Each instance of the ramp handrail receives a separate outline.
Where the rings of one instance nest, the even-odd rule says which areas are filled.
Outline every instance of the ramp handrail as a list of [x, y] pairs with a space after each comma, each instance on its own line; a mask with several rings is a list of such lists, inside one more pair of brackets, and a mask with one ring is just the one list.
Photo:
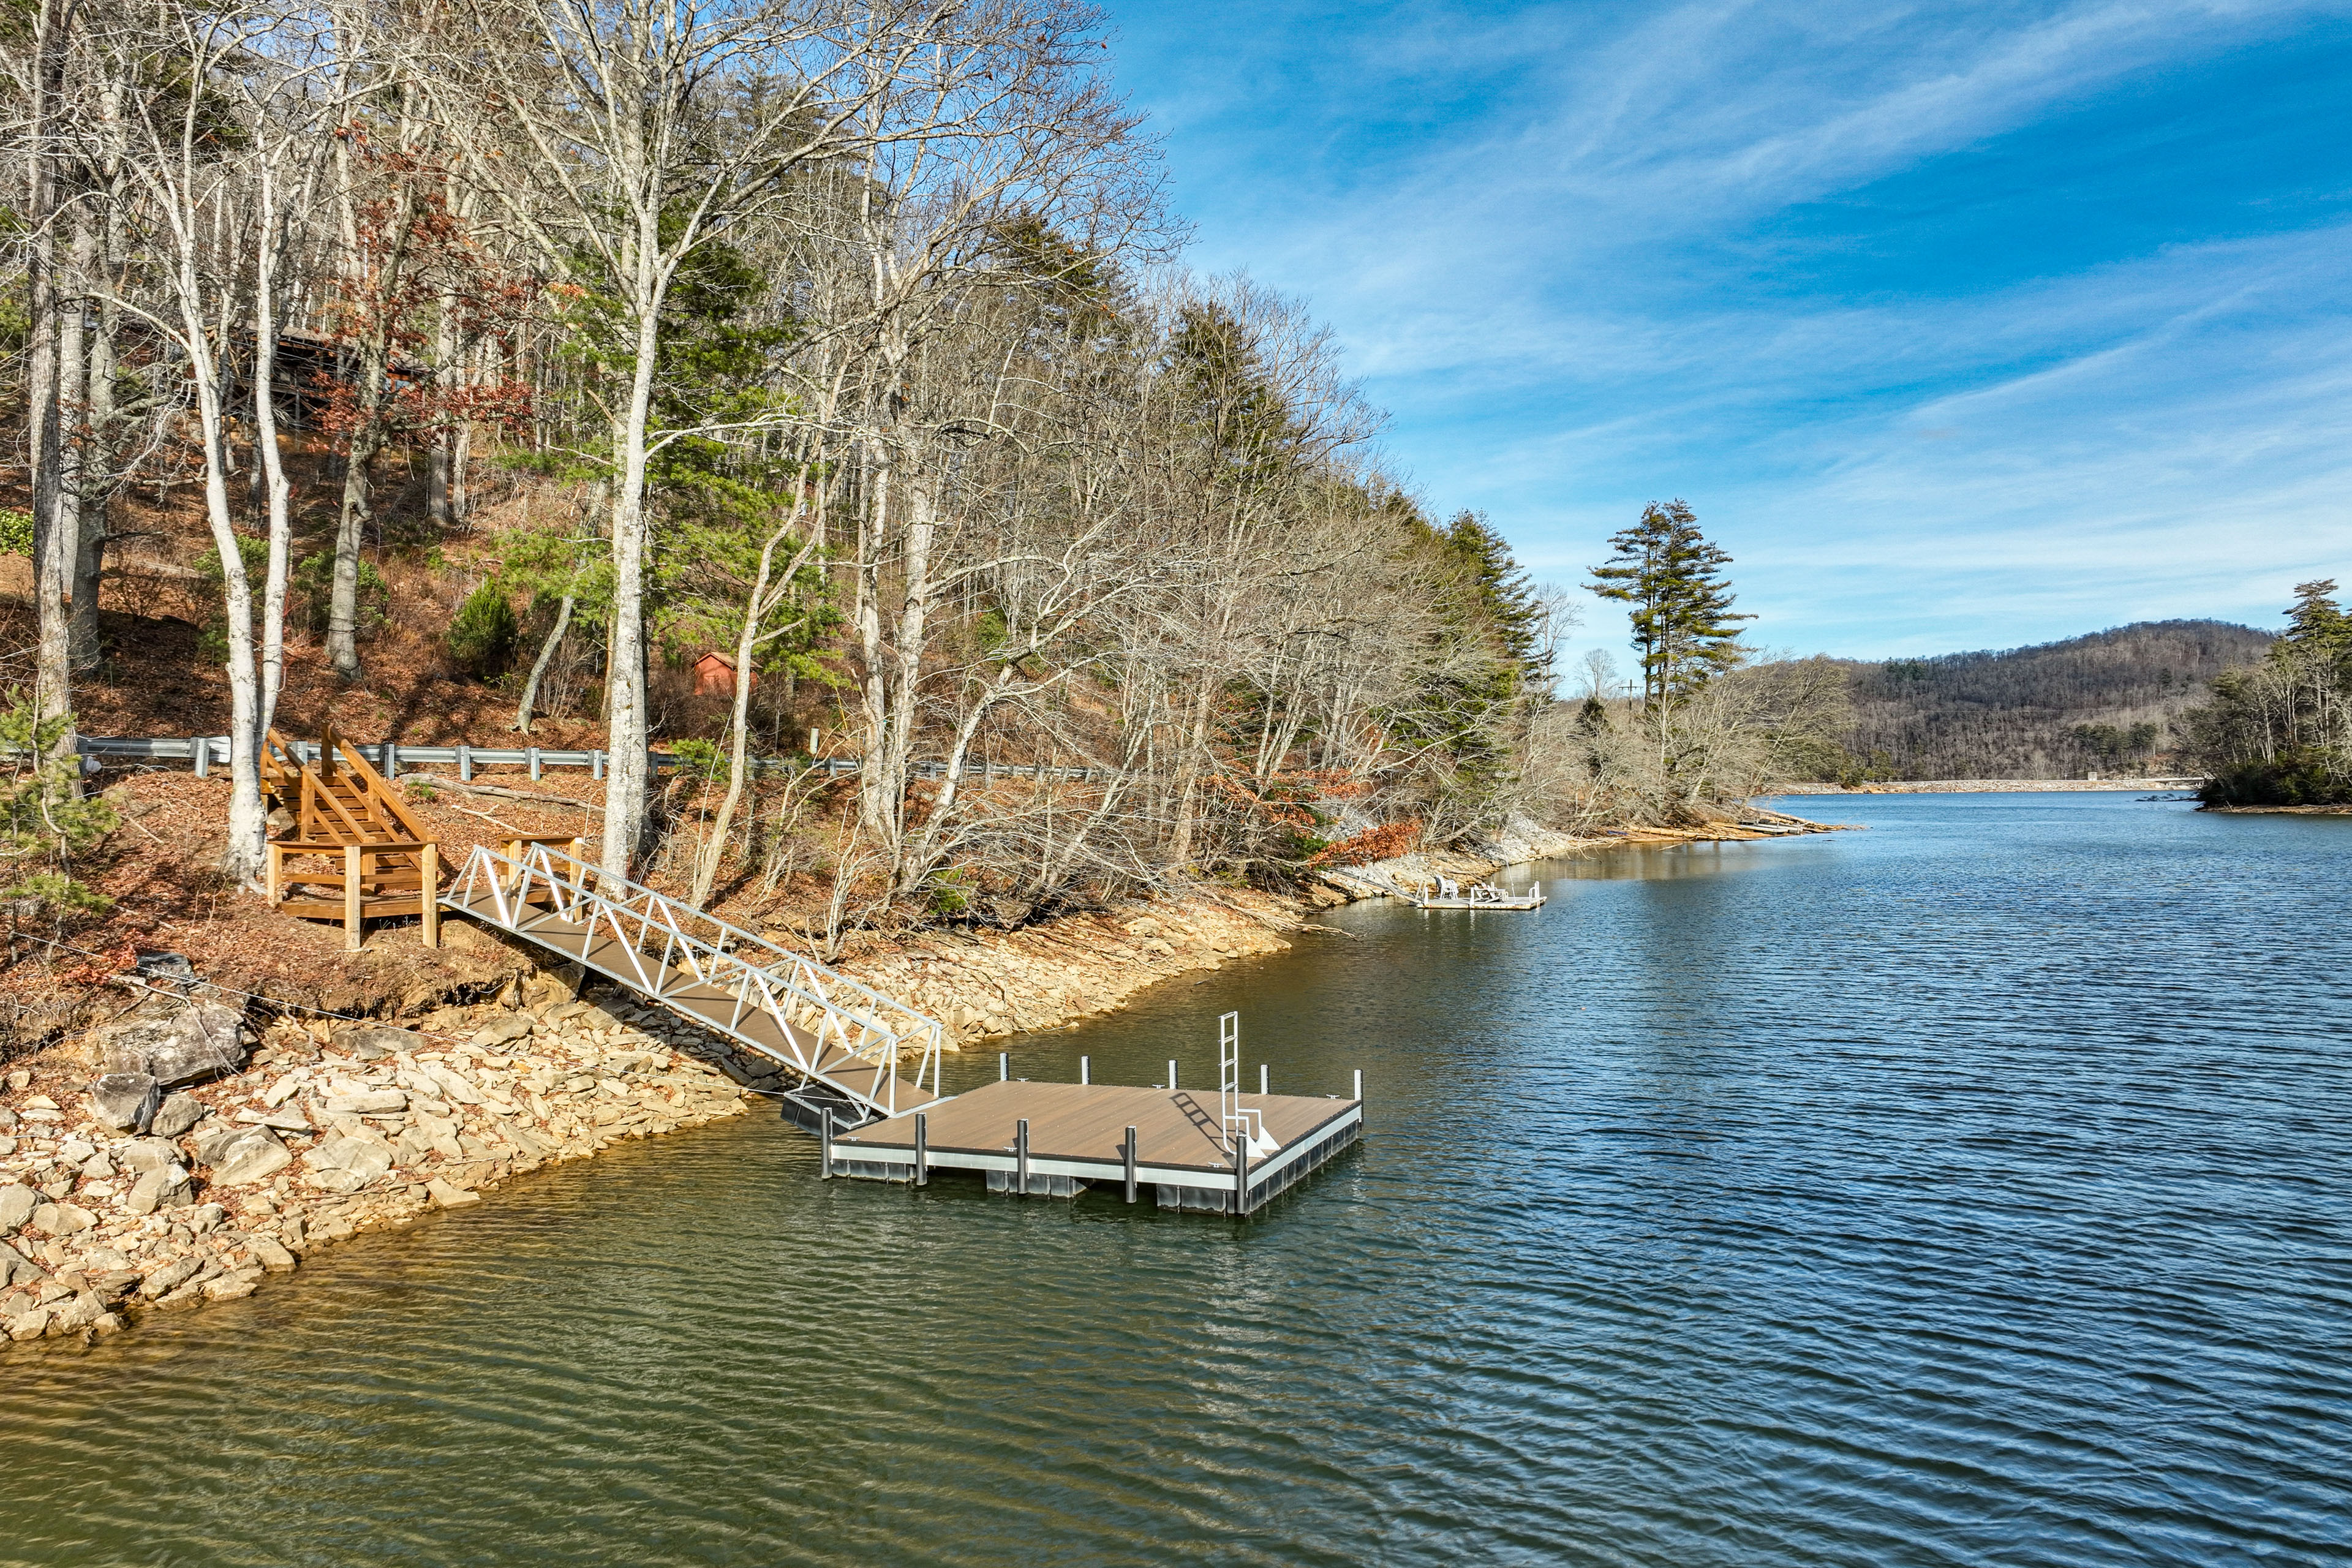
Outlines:
[[[510, 856], [477, 845], [441, 901], [561, 952], [556, 943], [533, 933], [529, 921], [536, 905], [545, 903], [555, 916], [586, 928], [574, 959], [586, 960], [601, 925], [625, 950], [632, 973], [597, 966], [650, 998], [677, 1007], [666, 994], [686, 983], [721, 991], [733, 1004], [724, 1023], [700, 1013], [691, 1017], [839, 1092], [873, 1114], [897, 1114], [898, 1060], [908, 1053], [918, 1058], [912, 1087], [943, 1098], [940, 1074], [945, 1031], [940, 1022], [876, 989], [643, 885], [617, 878], [551, 845], [540, 844]], [[837, 1079], [821, 1068], [829, 1045], [877, 1068], [875, 1093]], [[754, 1014], [766, 1014], [778, 1025], [787, 1055], [739, 1027]]]

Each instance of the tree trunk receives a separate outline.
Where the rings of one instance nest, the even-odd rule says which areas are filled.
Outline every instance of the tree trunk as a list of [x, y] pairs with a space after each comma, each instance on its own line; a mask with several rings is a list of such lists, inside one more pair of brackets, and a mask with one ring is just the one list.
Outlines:
[[[613, 513], [614, 599], [606, 696], [608, 762], [600, 868], [609, 876], [626, 879], [633, 870], [642, 837], [649, 794], [649, 720], [646, 706], [643, 576], [649, 526], [645, 502], [652, 388], [658, 344], [659, 294], [648, 289], [639, 294], [637, 361], [625, 419], [615, 431], [619, 476]], [[648, 236], [642, 243], [646, 255], [655, 249]]]
[[[67, 60], [68, 0], [42, 0], [36, 19], [34, 89], [29, 138], [27, 273], [29, 431], [34, 528], [33, 558], [37, 607], [36, 714], [42, 724], [68, 718], [71, 709], [68, 631], [71, 566], [79, 547], [72, 530], [79, 477], [72, 470], [78, 448], [68, 429], [69, 377], [79, 371], [79, 300], [62, 290], [56, 263], [58, 171], [49, 143], [59, 129]], [[68, 722], [52, 742], [52, 754], [71, 760], [74, 740]], [[70, 308], [76, 322], [69, 331], [64, 319]]]
[[524, 735], [529, 735], [543, 677], [566, 633], [575, 603], [574, 596], [567, 593], [561, 601], [556, 619], [533, 665], [520, 697], [514, 728]]
[[371, 464], [382, 443], [381, 417], [387, 352], [381, 324], [362, 345], [357, 370], [359, 405], [355, 425], [349, 442], [332, 575], [326, 650], [333, 668], [347, 681], [357, 680], [361, 674], [357, 640], [359, 569], [364, 526], [370, 519]]

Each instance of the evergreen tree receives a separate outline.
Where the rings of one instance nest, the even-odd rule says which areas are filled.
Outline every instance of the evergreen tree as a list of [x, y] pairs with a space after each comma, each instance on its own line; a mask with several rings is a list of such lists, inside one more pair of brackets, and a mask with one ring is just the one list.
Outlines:
[[1692, 694], [1716, 675], [1739, 662], [1738, 623], [1755, 617], [1732, 612], [1733, 596], [1721, 571], [1732, 559], [1701, 534], [1694, 512], [1679, 498], [1664, 505], [1650, 504], [1638, 523], [1612, 537], [1613, 560], [1591, 570], [1596, 595], [1632, 605], [1633, 645], [1641, 653], [1644, 703], [1654, 709]]

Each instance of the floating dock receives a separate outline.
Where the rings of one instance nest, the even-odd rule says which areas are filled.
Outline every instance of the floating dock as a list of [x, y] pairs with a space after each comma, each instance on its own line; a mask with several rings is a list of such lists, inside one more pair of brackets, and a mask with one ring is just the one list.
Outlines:
[[1246, 1133], [1226, 1131], [1219, 1092], [1017, 1080], [991, 1083], [932, 1105], [830, 1135], [824, 1153], [827, 1175], [924, 1184], [935, 1170], [982, 1172], [991, 1191], [1071, 1198], [1096, 1183], [1118, 1187], [1129, 1203], [1149, 1187], [1159, 1207], [1244, 1215], [1314, 1171], [1360, 1136], [1364, 1114], [1360, 1099], [1234, 1095], [1229, 1115], [1247, 1121]]
[[1458, 910], [1500, 911], [1525, 911], [1542, 908], [1546, 900], [1540, 883], [1534, 884], [1527, 894], [1508, 894], [1488, 883], [1461, 887], [1447, 879], [1439, 878], [1434, 890], [1408, 890], [1404, 896], [1417, 908], [1427, 910]]

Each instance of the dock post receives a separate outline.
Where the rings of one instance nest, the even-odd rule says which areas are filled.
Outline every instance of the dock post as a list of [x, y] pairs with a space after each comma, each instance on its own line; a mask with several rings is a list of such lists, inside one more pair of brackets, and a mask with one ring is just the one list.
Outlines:
[[1232, 1212], [1237, 1216], [1245, 1216], [1249, 1212], [1247, 1200], [1248, 1194], [1247, 1175], [1249, 1152], [1248, 1133], [1245, 1125], [1234, 1129], [1234, 1189], [1232, 1203]]
[[359, 951], [362, 944], [362, 848], [357, 843], [344, 846], [345, 907], [346, 951]]
[[1016, 1159], [1016, 1187], [1019, 1195], [1027, 1196], [1030, 1173], [1029, 1121], [1025, 1117], [1016, 1121], [1015, 1152]]
[[1177, 1061], [1172, 1058], [1168, 1061], [1168, 1080], [1167, 1087], [1171, 1092], [1177, 1089]]
[[915, 1115], [914, 1131], [915, 1168], [913, 1184], [919, 1186], [928, 1184], [928, 1136], [927, 1113], [919, 1110]]
[[1353, 1092], [1351, 1098], [1360, 1103], [1362, 1098], [1362, 1074], [1360, 1069], [1355, 1069], [1353, 1075]]
[[1090, 1082], [1090, 1072], [1089, 1057], [1082, 1056], [1080, 1059], [1080, 1080], [1081, 1086], [1088, 1086]]
[[421, 847], [421, 894], [420, 915], [423, 944], [428, 948], [438, 948], [440, 944], [440, 926], [437, 893], [439, 876], [437, 842], [427, 841]]
[[1000, 1052], [1000, 1081], [1006, 1081], [1009, 1077], [1009, 1052]]
[[824, 1107], [820, 1110], [820, 1125], [821, 1180], [832, 1179], [834, 1124], [831, 1107]]
[[1138, 1128], [1131, 1125], [1126, 1128], [1123, 1152], [1125, 1201], [1129, 1204], [1136, 1203], [1138, 1194]]
[[1260, 1086], [1259, 1092], [1262, 1098], [1267, 1096], [1269, 1092], [1268, 1065], [1262, 1063], [1260, 1068]]

